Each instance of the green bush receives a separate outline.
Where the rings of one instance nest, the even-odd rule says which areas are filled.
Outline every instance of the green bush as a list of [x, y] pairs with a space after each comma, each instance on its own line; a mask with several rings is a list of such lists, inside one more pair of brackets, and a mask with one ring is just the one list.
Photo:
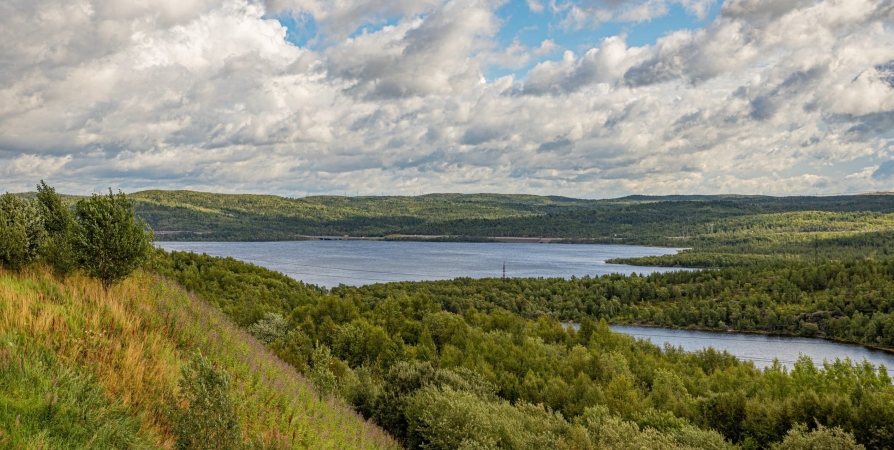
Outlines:
[[772, 446], [772, 450], [865, 450], [864, 446], [857, 443], [853, 435], [837, 427], [833, 428], [829, 428], [819, 425], [817, 429], [808, 432], [806, 426], [802, 424], [798, 424], [789, 430], [785, 438], [782, 442]]
[[237, 419], [235, 405], [230, 396], [230, 376], [202, 355], [196, 354], [182, 370], [182, 377], [179, 383], [179, 394], [169, 400], [168, 409], [177, 450], [193, 450], [238, 449], [242, 447], [240, 425]]
[[16, 270], [21, 268], [36, 258], [46, 238], [43, 218], [34, 202], [6, 193], [0, 197], [0, 263], [5, 267]]
[[312, 366], [308, 375], [312, 383], [316, 388], [321, 398], [334, 394], [338, 387], [338, 381], [330, 366], [333, 360], [330, 349], [324, 345], [318, 345], [312, 355], [311, 362]]
[[132, 204], [122, 192], [114, 195], [110, 189], [108, 195], [94, 195], [90, 198], [79, 201], [75, 208], [75, 216], [78, 226], [74, 241], [74, 251], [80, 267], [89, 275], [99, 279], [106, 289], [125, 278], [150, 257], [153, 246], [151, 230], [147, 231], [146, 226], [142, 220], [135, 217]]
[[70, 208], [53, 189], [42, 181], [38, 184], [36, 199], [40, 214], [43, 217], [47, 238], [42, 250], [42, 256], [58, 275], [65, 276], [77, 268], [77, 262], [74, 254], [73, 241], [77, 228]]
[[263, 318], [248, 328], [249, 333], [266, 345], [282, 339], [286, 336], [289, 331], [289, 325], [282, 315], [277, 313], [267, 313]]

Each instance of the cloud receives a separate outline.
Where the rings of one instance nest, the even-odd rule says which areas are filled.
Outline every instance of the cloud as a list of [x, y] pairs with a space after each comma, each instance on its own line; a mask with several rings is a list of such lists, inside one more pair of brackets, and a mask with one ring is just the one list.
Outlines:
[[543, 3], [539, 0], [526, 0], [528, 6], [531, 11], [538, 14], [543, 12], [544, 11], [544, 7]]
[[604, 23], [613, 22], [636, 23], [647, 22], [667, 15], [670, 11], [671, 7], [677, 5], [681, 7], [689, 14], [701, 20], [705, 20], [711, 8], [717, 0], [592, 0], [559, 4], [554, 0], [552, 4], [552, 12], [566, 15], [562, 22], [565, 27], [578, 30], [586, 28], [595, 28]]
[[[701, 29], [674, 31], [651, 45], [631, 46], [623, 34], [602, 39], [594, 48], [561, 51], [561, 21], [574, 17], [585, 28], [607, 20], [649, 21], [677, 3], [694, 16], [706, 17], [713, 1], [659, 1], [543, 2], [543, 18], [556, 16], [550, 38], [538, 44], [500, 43], [502, 1], [472, 0], [415, 1], [201, 0], [123, 3], [111, 0], [17, 0], [0, 4], [0, 160], [0, 190], [27, 190], [42, 177], [69, 193], [100, 189], [185, 188], [229, 192], [271, 192], [294, 195], [352, 190], [367, 193], [458, 191], [528, 192], [602, 197], [635, 193], [771, 193], [844, 192], [887, 188], [890, 157], [894, 124], [894, 6], [882, 0], [763, 1], [726, 0], [718, 17]], [[320, 44], [302, 48], [286, 41], [287, 30], [273, 16], [302, 13], [320, 29]], [[516, 71], [490, 80], [483, 75], [493, 66]]]
[[364, 33], [327, 51], [327, 69], [331, 75], [352, 84], [350, 89], [354, 94], [374, 98], [390, 98], [437, 94], [446, 95], [472, 87], [480, 81], [482, 60], [477, 54], [486, 51], [489, 46], [488, 39], [498, 31], [498, 23], [493, 13], [495, 4], [478, 0], [454, 0], [424, 18], [410, 18], [395, 26], [388, 26], [374, 33]]
[[530, 71], [525, 86], [525, 92], [534, 94], [573, 92], [596, 83], [613, 83], [640, 59], [640, 55], [644, 54], [644, 48], [628, 48], [622, 36], [616, 36], [605, 39], [600, 47], [589, 50], [582, 57], [578, 58], [570, 51], [566, 51], [561, 61], [548, 61], [539, 64]]

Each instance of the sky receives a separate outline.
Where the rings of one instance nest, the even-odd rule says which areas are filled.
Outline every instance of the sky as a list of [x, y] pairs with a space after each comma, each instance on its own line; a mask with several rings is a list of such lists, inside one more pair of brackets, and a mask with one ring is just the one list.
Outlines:
[[604, 198], [635, 194], [713, 194], [822, 195], [892, 190], [894, 183], [894, 0], [5, 0], [0, 3], [0, 191], [29, 191], [42, 178], [65, 194], [115, 190], [184, 189], [229, 193], [268, 193], [294, 197], [309, 195], [407, 195], [438, 192], [496, 192]]

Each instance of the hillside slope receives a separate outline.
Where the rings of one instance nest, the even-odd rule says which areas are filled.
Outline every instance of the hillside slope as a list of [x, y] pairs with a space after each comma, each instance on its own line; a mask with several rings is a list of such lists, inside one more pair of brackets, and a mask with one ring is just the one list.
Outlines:
[[432, 194], [410, 197], [356, 197], [318, 196], [295, 199], [266, 195], [235, 195], [182, 191], [155, 191], [138, 192], [131, 195], [136, 211], [156, 232], [156, 238], [162, 240], [248, 241], [300, 239], [304, 235], [344, 235], [378, 237], [393, 235], [448, 235], [450, 240], [482, 240], [503, 236], [535, 236], [595, 242], [637, 244], [679, 247], [696, 247], [702, 251], [767, 254], [766, 249], [743, 248], [743, 242], [760, 236], [772, 241], [775, 248], [815, 240], [812, 233], [821, 232], [834, 239], [849, 238], [852, 234], [894, 229], [894, 195], [861, 195], [830, 197], [706, 196], [634, 197], [600, 200], [524, 195], [482, 194]]
[[338, 402], [321, 399], [304, 379], [222, 315], [218, 310], [197, 299], [162, 278], [140, 273], [105, 293], [96, 281], [76, 276], [62, 282], [35, 268], [20, 275], [0, 270], [0, 448], [173, 448], [172, 422], [166, 408], [181, 376], [181, 368], [199, 352], [231, 378], [230, 393], [244, 442], [255, 441], [255, 448], [400, 448], [389, 436]]

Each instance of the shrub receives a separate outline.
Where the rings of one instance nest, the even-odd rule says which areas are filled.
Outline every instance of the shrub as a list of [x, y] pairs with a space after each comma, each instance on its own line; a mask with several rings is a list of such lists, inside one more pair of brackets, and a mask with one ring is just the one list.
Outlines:
[[78, 225], [74, 241], [74, 250], [78, 263], [87, 274], [100, 280], [105, 289], [125, 278], [145, 261], [151, 253], [153, 240], [151, 230], [147, 231], [146, 226], [142, 220], [135, 217], [133, 205], [121, 191], [116, 196], [110, 189], [108, 195], [94, 195], [90, 198], [79, 201], [76, 205], [75, 216]]
[[75, 235], [76, 225], [70, 208], [53, 189], [42, 181], [37, 186], [37, 194], [36, 199], [40, 214], [43, 218], [47, 239], [42, 251], [43, 258], [54, 270], [58, 274], [64, 276], [70, 273], [77, 267], [72, 242]]
[[7, 193], [0, 197], [0, 263], [4, 266], [15, 270], [19, 269], [36, 258], [41, 247], [44, 243], [46, 236], [42, 217], [34, 203], [11, 194]]
[[175, 448], [179, 450], [191, 450], [238, 449], [242, 447], [240, 425], [237, 419], [235, 405], [230, 396], [230, 377], [228, 373], [218, 368], [202, 355], [196, 354], [182, 370], [182, 377], [178, 385], [179, 389], [178, 395], [169, 400], [169, 414], [172, 424], [172, 431], [175, 437]]
[[329, 347], [318, 344], [312, 355], [311, 361], [312, 367], [309, 374], [309, 377], [312, 383], [316, 388], [321, 398], [334, 394], [339, 385], [337, 379], [330, 367], [333, 359]]
[[798, 424], [789, 430], [784, 440], [780, 443], [772, 446], [772, 450], [865, 450], [865, 447], [856, 443], [854, 436], [838, 427], [832, 428], [828, 428], [821, 425], [815, 430], [808, 432], [806, 426], [802, 424]]
[[266, 345], [285, 338], [289, 330], [289, 325], [282, 315], [277, 313], [267, 313], [264, 317], [248, 328], [249, 333]]

